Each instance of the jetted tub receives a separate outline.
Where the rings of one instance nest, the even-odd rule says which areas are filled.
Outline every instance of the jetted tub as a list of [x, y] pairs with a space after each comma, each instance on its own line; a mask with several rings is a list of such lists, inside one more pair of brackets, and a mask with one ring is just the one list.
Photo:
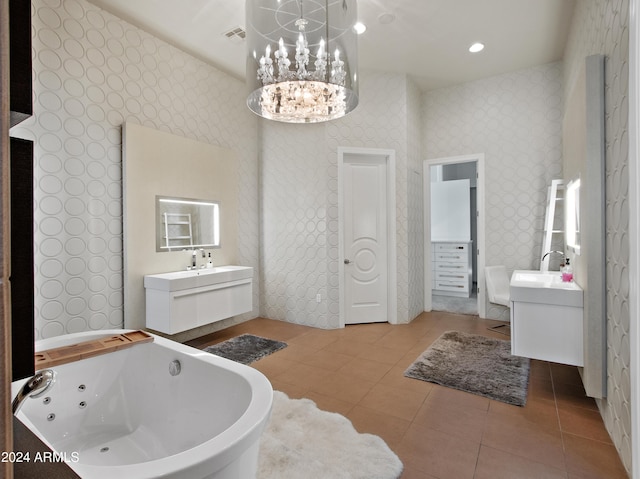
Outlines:
[[[16, 417], [39, 437], [83, 479], [121, 478], [238, 479], [255, 478], [260, 438], [271, 412], [273, 392], [271, 385], [264, 375], [252, 368], [154, 335], [154, 341], [98, 356], [50, 368], [56, 372], [55, 384], [40, 397], [26, 399]], [[36, 342], [36, 352], [123, 333], [124, 329], [66, 335]], [[20, 379], [12, 384], [14, 396], [25, 381]], [[176, 360], [180, 363], [180, 372], [175, 376]]]

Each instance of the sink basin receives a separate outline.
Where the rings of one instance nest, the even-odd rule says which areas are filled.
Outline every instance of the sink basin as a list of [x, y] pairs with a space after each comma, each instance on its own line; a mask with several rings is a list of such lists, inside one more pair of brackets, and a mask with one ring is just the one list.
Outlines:
[[559, 272], [545, 272], [533, 270], [517, 270], [513, 272], [510, 284], [510, 300], [534, 303], [548, 304], [579, 307], [583, 307], [583, 290], [574, 282], [563, 282]]
[[144, 275], [144, 288], [164, 291], [177, 291], [209, 286], [221, 283], [253, 278], [253, 267], [228, 265], [205, 269], [182, 271], [148, 275]]
[[517, 271], [516, 281], [521, 282], [548, 283], [556, 283], [561, 282], [561, 277], [560, 273], [545, 272], [525, 271]]

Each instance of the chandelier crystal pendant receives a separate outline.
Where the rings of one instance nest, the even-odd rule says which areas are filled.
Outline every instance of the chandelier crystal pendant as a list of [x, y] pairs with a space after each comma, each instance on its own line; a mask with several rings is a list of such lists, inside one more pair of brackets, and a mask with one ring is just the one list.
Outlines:
[[246, 0], [247, 82], [249, 92], [247, 103], [251, 110], [264, 118], [291, 123], [310, 123], [326, 121], [342, 117], [353, 110], [358, 103], [357, 48], [357, 34], [354, 28], [357, 18], [356, 0]]

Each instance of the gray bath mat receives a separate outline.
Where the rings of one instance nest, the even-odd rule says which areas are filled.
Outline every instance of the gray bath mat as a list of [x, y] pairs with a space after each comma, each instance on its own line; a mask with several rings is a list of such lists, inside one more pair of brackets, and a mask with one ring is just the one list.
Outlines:
[[249, 334], [245, 334], [205, 348], [204, 351], [244, 364], [249, 364], [286, 347], [287, 343]]
[[500, 340], [454, 331], [446, 332], [424, 352], [417, 359], [403, 374], [407, 377], [422, 380], [486, 397], [513, 405], [524, 406], [526, 402], [530, 364], [529, 359], [510, 355], [510, 341]]

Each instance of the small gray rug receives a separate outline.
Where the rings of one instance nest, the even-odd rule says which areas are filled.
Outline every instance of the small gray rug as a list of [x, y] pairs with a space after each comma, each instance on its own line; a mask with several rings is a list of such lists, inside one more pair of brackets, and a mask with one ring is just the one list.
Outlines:
[[526, 402], [530, 364], [530, 359], [511, 355], [510, 350], [510, 341], [495, 339], [454, 331], [447, 331], [439, 338], [403, 373], [407, 377], [427, 381], [514, 405], [524, 406]]
[[286, 347], [287, 343], [249, 334], [244, 334], [205, 348], [204, 351], [235, 361], [247, 365]]

